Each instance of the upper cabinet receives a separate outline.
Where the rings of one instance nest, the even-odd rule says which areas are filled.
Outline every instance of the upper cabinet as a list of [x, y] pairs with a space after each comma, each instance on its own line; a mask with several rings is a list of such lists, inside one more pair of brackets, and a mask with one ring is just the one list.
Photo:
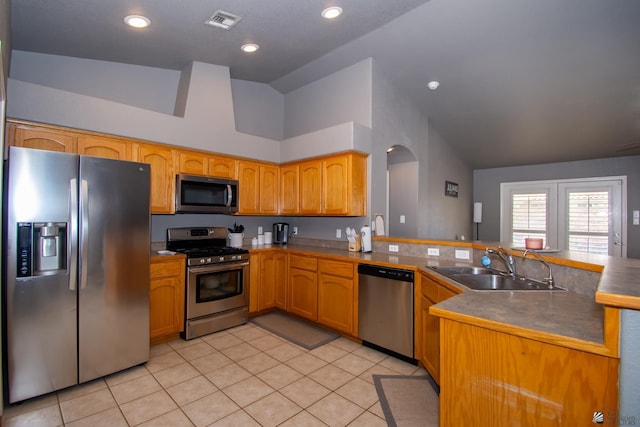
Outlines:
[[151, 212], [155, 214], [170, 214], [175, 213], [175, 186], [174, 151], [170, 148], [155, 144], [140, 143], [135, 145], [134, 154], [134, 160], [139, 162], [146, 163], [151, 165]]
[[[366, 154], [354, 152], [348, 152], [288, 164], [281, 166], [281, 170], [298, 166], [298, 211], [293, 213], [293, 206], [288, 206], [287, 212], [281, 209], [280, 214], [293, 214], [313, 216], [366, 216], [366, 185], [367, 179]], [[283, 188], [289, 195], [294, 185], [290, 178], [287, 184], [283, 183]], [[281, 206], [285, 206], [287, 200], [281, 200]], [[281, 193], [281, 198], [285, 197]]]
[[77, 134], [59, 129], [42, 128], [34, 126], [20, 124], [7, 121], [7, 132], [9, 143], [14, 146], [52, 151], [72, 153], [76, 153]]
[[175, 177], [179, 173], [239, 180], [239, 215], [355, 216], [366, 216], [367, 155], [359, 152], [347, 152], [291, 162], [283, 165], [237, 158], [189, 149], [56, 126], [9, 119], [7, 123], [7, 140], [9, 145], [94, 156], [113, 159], [138, 161], [151, 164], [151, 214], [175, 214]]

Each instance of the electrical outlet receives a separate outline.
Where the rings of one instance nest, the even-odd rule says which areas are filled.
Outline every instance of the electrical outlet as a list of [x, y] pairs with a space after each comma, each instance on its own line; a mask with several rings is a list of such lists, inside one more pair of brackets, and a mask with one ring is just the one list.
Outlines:
[[406, 223], [406, 219], [405, 215], [400, 215], [400, 223], [402, 224]]
[[298, 227], [296, 226], [295, 225], [292, 229], [292, 234], [293, 236], [297, 236], [298, 234]]
[[336, 229], [336, 238], [340, 239], [342, 236], [342, 234], [341, 229], [337, 228], [339, 229]]
[[439, 248], [428, 248], [428, 256], [440, 256]]
[[389, 245], [388, 248], [389, 252], [399, 252], [399, 246], [397, 245]]
[[458, 259], [462, 259], [469, 260], [470, 258], [470, 254], [468, 250], [455, 250], [455, 258]]

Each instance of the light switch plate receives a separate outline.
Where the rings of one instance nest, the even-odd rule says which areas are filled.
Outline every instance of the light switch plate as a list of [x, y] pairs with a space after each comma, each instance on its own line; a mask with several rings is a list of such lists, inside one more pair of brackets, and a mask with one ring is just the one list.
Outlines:
[[400, 223], [403, 224], [406, 222], [406, 218], [405, 215], [400, 215]]
[[399, 252], [399, 246], [397, 245], [389, 245], [388, 249], [390, 253], [391, 252]]
[[428, 248], [428, 253], [427, 251], [428, 256], [440, 256], [439, 248]]
[[455, 250], [455, 258], [458, 259], [462, 259], [469, 260], [470, 258], [470, 254], [468, 250]]
[[634, 210], [633, 213], [633, 220], [632, 224], [635, 225], [640, 225], [640, 211], [636, 210]]
[[337, 228], [339, 229], [336, 229], [336, 238], [341, 238], [342, 236], [341, 229]]

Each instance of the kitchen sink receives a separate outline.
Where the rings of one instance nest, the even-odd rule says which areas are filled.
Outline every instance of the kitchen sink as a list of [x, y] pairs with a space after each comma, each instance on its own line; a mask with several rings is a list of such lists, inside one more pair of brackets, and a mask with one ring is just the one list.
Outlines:
[[505, 291], [565, 291], [565, 289], [555, 286], [550, 288], [548, 284], [544, 283], [521, 276], [513, 276], [494, 270], [482, 267], [464, 266], [454, 266], [450, 267], [429, 267], [433, 270], [473, 290], [486, 291], [484, 290]]

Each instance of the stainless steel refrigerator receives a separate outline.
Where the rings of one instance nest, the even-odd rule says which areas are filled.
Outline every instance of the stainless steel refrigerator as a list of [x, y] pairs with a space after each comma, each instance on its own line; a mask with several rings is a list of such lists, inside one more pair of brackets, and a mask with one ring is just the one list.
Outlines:
[[9, 150], [5, 188], [5, 254], [6, 360], [9, 401], [13, 403], [107, 375], [148, 361], [149, 351], [150, 165], [15, 147]]

